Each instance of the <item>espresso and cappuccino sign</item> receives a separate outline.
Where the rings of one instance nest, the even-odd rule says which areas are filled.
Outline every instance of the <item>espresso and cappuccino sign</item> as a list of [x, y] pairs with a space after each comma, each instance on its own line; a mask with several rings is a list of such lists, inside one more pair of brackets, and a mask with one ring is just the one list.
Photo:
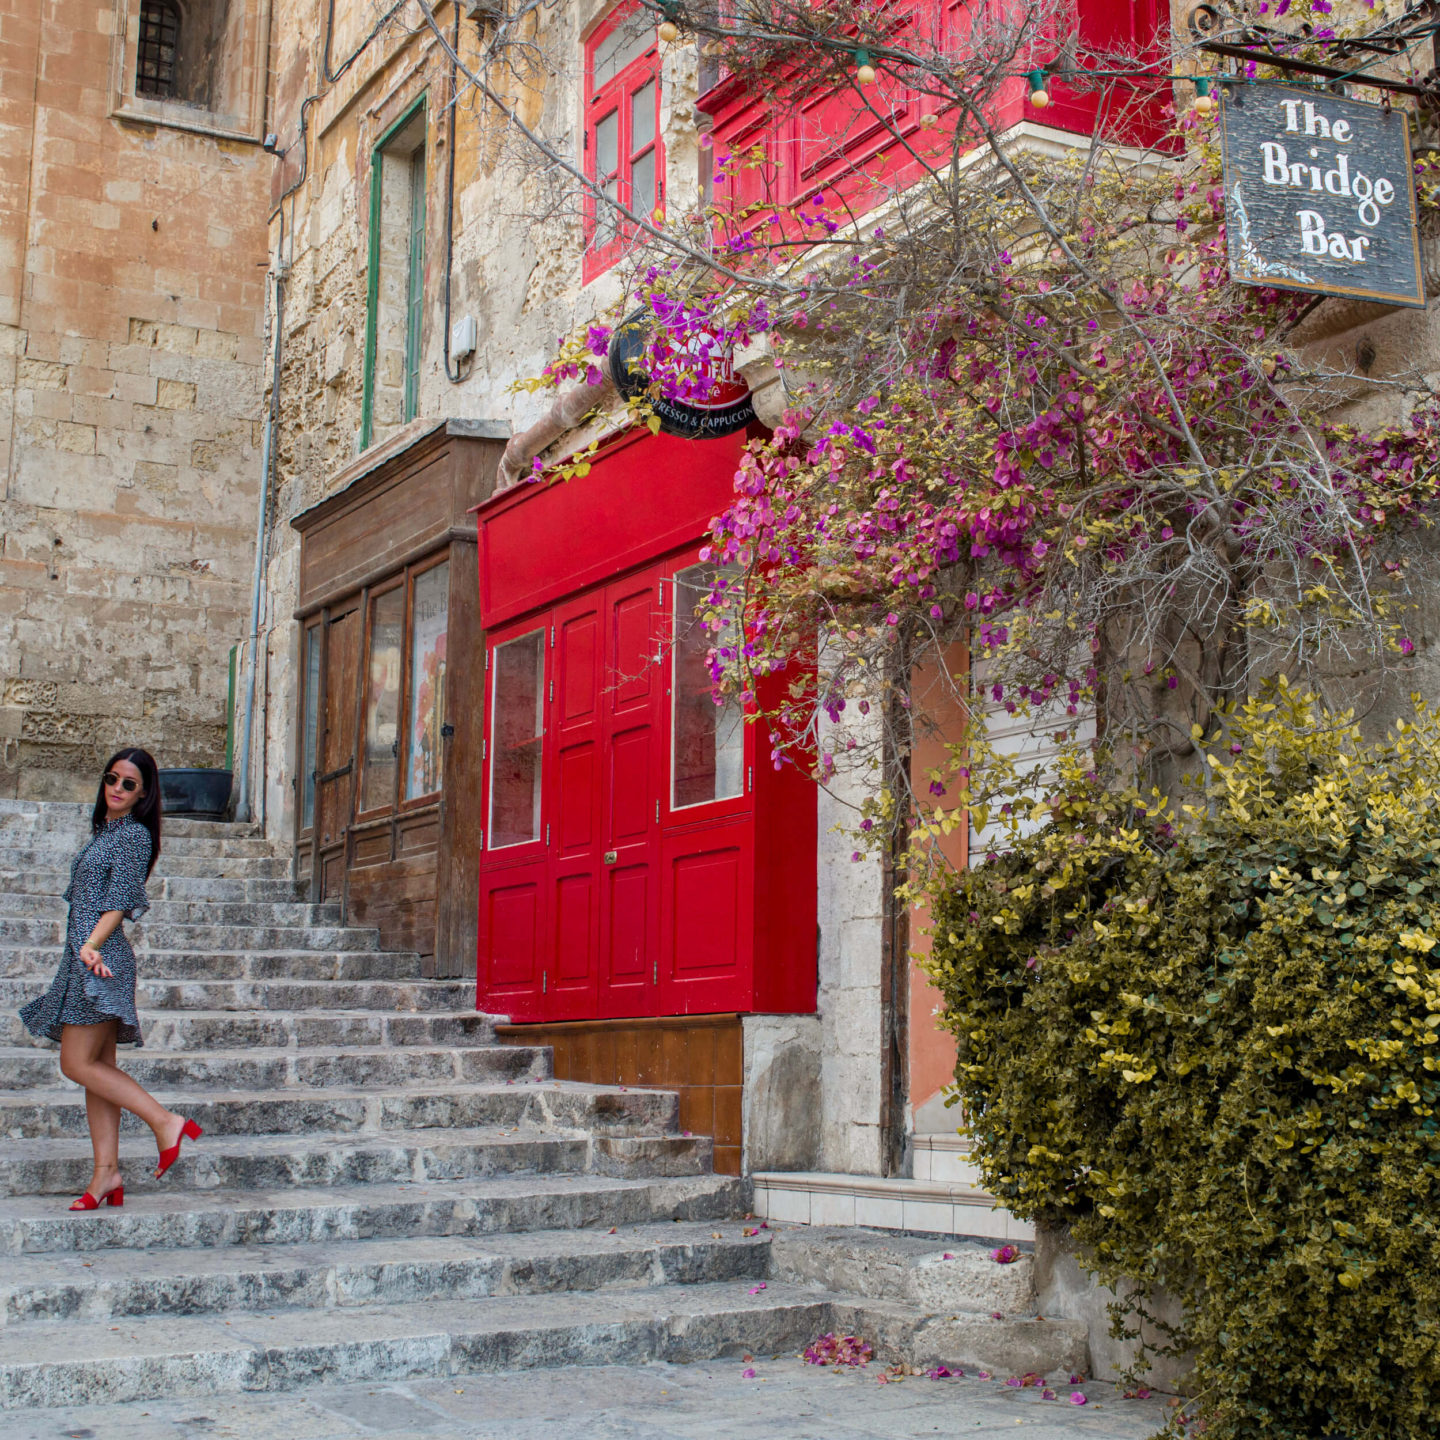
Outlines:
[[1231, 276], [1242, 283], [1377, 300], [1396, 305], [1424, 306], [1425, 300], [1407, 119], [1403, 112], [1345, 99], [1323, 91], [1270, 85], [1230, 86], [1221, 106], [1228, 244]]

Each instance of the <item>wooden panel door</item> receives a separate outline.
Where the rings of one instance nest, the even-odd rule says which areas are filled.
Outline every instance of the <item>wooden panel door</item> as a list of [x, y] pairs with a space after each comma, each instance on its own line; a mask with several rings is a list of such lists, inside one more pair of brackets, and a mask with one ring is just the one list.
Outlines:
[[549, 1019], [582, 1019], [594, 1017], [599, 970], [600, 908], [599, 904], [601, 755], [600, 750], [600, 698], [604, 659], [604, 627], [600, 596], [592, 592], [557, 608], [551, 616], [551, 671], [546, 738], [545, 838], [547, 847], [548, 933], [544, 1011]]
[[548, 1000], [549, 870], [543, 811], [547, 748], [543, 743], [549, 673], [549, 616], [492, 635], [486, 654], [487, 688], [484, 730], [486, 754], [484, 831], [479, 873], [477, 1002], [480, 1008], [524, 1021], [542, 1020]]
[[601, 957], [598, 1015], [604, 1017], [657, 1015], [659, 883], [660, 788], [664, 771], [662, 714], [664, 649], [662, 588], [658, 567], [606, 587], [603, 600], [606, 625], [606, 675], [602, 698], [604, 759], [602, 777], [602, 882], [600, 913]]
[[361, 640], [361, 613], [358, 601], [326, 618], [324, 647], [323, 716], [318, 746], [314, 835], [315, 857], [312, 867], [312, 891], [321, 902], [343, 896], [348, 826], [351, 818], [356, 749], [357, 690]]
[[673, 573], [672, 615], [667, 658], [665, 724], [666, 728], [665, 825], [660, 911], [659, 984], [665, 1014], [691, 1014], [753, 1008], [754, 930], [753, 734], [737, 701], [715, 706], [708, 660], [709, 648], [730, 638], [714, 635], [696, 613], [715, 579], [714, 566], [693, 562], [678, 564]]

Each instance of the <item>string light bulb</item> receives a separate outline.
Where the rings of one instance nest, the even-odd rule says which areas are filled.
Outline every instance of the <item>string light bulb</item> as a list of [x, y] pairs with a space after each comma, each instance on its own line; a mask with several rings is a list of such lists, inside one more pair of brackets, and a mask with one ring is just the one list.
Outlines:
[[1031, 89], [1029, 99], [1032, 106], [1038, 109], [1042, 109], [1049, 105], [1051, 99], [1046, 88], [1046, 76], [1044, 70], [1036, 69], [1029, 72], [1028, 79]]
[[1214, 112], [1217, 107], [1215, 98], [1211, 93], [1211, 81], [1203, 76], [1195, 79], [1196, 98], [1194, 106], [1197, 112], [1203, 116], [1208, 116]]
[[658, 27], [658, 33], [660, 40], [668, 44], [673, 43], [679, 38], [679, 28], [674, 22], [667, 19], [661, 22]]
[[877, 77], [868, 50], [862, 48], [856, 50], [854, 56], [857, 67], [856, 74], [856, 80], [858, 84], [864, 86], [873, 84]]

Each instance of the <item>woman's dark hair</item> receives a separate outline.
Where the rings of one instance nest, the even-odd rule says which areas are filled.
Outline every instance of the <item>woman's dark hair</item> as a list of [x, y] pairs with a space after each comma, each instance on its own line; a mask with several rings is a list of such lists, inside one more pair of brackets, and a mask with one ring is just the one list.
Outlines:
[[135, 766], [141, 775], [142, 795], [129, 813], [147, 829], [151, 838], [151, 851], [146, 874], [147, 880], [161, 851], [161, 819], [162, 813], [161, 792], [156, 762], [148, 752], [141, 748], [127, 747], [117, 752], [107, 761], [102, 774], [92, 815], [92, 832], [98, 834], [105, 824], [108, 812], [105, 796], [103, 775], [112, 771], [117, 762], [126, 761]]

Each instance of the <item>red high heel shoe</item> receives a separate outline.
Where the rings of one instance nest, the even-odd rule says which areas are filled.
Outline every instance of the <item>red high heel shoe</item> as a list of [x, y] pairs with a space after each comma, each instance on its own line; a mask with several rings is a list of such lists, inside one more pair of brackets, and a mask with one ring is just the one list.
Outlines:
[[160, 1153], [155, 1176], [158, 1180], [178, 1159], [183, 1139], [199, 1140], [204, 1131], [192, 1120], [186, 1118], [180, 1135], [175, 1144]]
[[68, 1207], [70, 1211], [89, 1211], [99, 1208], [102, 1203], [115, 1207], [122, 1207], [124, 1203], [124, 1193], [123, 1184], [117, 1186], [100, 1199], [96, 1199], [90, 1192], [86, 1192]]

